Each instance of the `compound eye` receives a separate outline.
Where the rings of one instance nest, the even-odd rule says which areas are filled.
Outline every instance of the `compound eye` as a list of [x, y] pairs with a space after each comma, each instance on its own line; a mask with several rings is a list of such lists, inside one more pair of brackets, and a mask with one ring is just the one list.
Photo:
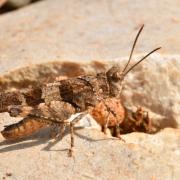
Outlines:
[[118, 73], [116, 72], [114, 73], [112, 73], [111, 76], [111, 80], [116, 82], [116, 80], [117, 82], [119, 78], [118, 77]]
[[115, 75], [115, 76], [118, 80], [120, 77], [120, 73], [116, 72]]
[[119, 67], [114, 67], [116, 66], [112, 67], [107, 73], [107, 76], [110, 81], [116, 82], [120, 80], [122, 76], [122, 73], [119, 72]]

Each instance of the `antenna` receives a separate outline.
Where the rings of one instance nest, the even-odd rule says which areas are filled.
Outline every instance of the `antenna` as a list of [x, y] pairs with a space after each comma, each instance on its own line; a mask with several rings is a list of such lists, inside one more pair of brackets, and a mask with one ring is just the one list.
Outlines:
[[158, 50], [162, 48], [160, 47], [159, 47], [155, 49], [150, 52], [136, 63], [132, 66], [128, 69], [130, 70], [126, 70], [128, 71], [124, 73], [124, 77], [126, 75], [135, 67], [141, 62], [144, 60], [153, 53]]
[[128, 61], [125, 67], [122, 72], [124, 72], [128, 66], [131, 60], [133, 52], [134, 52], [134, 49], [135, 47], [140, 34], [142, 31], [144, 27], [144, 24], [143, 24], [137, 34], [134, 41], [130, 54]]

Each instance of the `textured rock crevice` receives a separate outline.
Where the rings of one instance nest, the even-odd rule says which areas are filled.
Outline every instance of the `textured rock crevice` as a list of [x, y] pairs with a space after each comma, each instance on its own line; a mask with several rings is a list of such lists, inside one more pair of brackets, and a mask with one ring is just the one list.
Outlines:
[[[133, 70], [128, 74], [124, 81], [124, 87], [122, 92], [123, 98], [123, 102], [126, 106], [136, 110], [136, 106], [137, 107], [141, 106], [150, 111], [150, 116], [153, 120], [156, 125], [159, 129], [167, 127], [171, 127], [176, 128], [180, 126], [180, 112], [178, 111], [180, 99], [179, 95], [180, 89], [179, 79], [180, 75], [180, 65], [179, 60], [180, 56], [162, 56], [158, 54], [154, 54], [144, 62], [139, 65]], [[123, 58], [115, 61], [111, 61], [104, 63], [100, 61], [93, 61], [88, 63], [70, 62], [52, 62], [20, 68], [9, 73], [5, 74], [0, 77], [0, 82], [2, 90], [7, 90], [20, 89], [35, 86], [40, 86], [44, 83], [53, 82], [57, 76], [61, 75], [65, 76], [72, 77], [85, 74], [95, 74], [99, 72], [106, 71], [113, 65], [117, 64], [122, 70], [127, 61], [127, 58]], [[134, 59], [140, 59], [141, 54]], [[134, 64], [135, 60], [130, 63]]]
[[16, 70], [11, 71], [0, 76], [0, 89], [3, 90], [17, 89], [26, 88], [29, 86], [38, 86], [43, 84], [44, 83], [49, 83], [54, 81], [58, 76], [62, 76], [73, 77], [82, 75], [87, 74], [95, 74], [99, 72], [105, 71], [107, 68], [107, 64], [98, 61], [94, 61], [87, 63], [83, 63], [68, 61], [53, 61], [55, 62], [50, 62], [29, 66], [20, 68]]

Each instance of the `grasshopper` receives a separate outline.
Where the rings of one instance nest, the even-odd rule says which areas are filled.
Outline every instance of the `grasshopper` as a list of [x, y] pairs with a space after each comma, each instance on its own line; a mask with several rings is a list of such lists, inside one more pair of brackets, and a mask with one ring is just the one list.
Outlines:
[[[46, 126], [52, 127], [52, 132], [55, 132], [55, 128], [59, 127], [60, 133], [54, 133], [56, 137], [62, 138], [64, 131], [66, 125], [70, 126], [71, 144], [69, 151], [71, 157], [73, 153], [74, 143], [74, 125], [84, 117], [88, 113], [93, 117], [102, 128], [102, 132], [106, 133], [107, 128], [111, 129], [113, 135], [120, 138], [120, 133], [124, 131], [130, 132], [135, 131], [139, 131], [150, 132], [151, 128], [151, 122], [148, 113], [141, 108], [137, 109], [137, 111], [133, 112], [125, 107], [121, 99], [121, 95], [124, 79], [129, 72], [150, 55], [162, 47], [158, 47], [150, 52], [129, 68], [128, 67], [130, 63], [136, 43], [140, 34], [143, 29], [144, 25], [143, 25], [138, 32], [135, 38], [128, 61], [122, 71], [118, 66], [111, 67], [108, 71], [99, 73], [94, 76], [92, 75], [86, 75], [69, 78], [57, 78], [56, 82], [45, 84], [41, 87], [34, 89], [23, 89], [12, 93], [4, 92], [0, 94], [1, 98], [0, 103], [0, 112], [9, 112], [10, 115], [14, 117], [21, 117], [25, 118], [18, 123], [6, 126], [1, 133], [6, 140], [12, 140], [24, 137], [33, 133]], [[67, 120], [71, 117], [71, 115], [78, 113], [80, 114], [71, 121]]]

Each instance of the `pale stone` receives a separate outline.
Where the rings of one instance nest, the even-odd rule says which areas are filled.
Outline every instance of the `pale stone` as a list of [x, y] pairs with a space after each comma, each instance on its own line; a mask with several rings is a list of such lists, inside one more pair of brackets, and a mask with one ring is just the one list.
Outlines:
[[[179, 82], [180, 76], [180, 55], [169, 55], [163, 56], [159, 54], [154, 54], [144, 62], [139, 65], [129, 74], [125, 80], [124, 84], [125, 84], [123, 92], [124, 98], [124, 103], [132, 108], [137, 109], [134, 107], [140, 106], [144, 107], [151, 111], [150, 115], [154, 121], [159, 121], [157, 122], [161, 128], [170, 126], [175, 128], [180, 127], [180, 80]], [[137, 59], [141, 59], [139, 58], [143, 56], [138, 56]]]

